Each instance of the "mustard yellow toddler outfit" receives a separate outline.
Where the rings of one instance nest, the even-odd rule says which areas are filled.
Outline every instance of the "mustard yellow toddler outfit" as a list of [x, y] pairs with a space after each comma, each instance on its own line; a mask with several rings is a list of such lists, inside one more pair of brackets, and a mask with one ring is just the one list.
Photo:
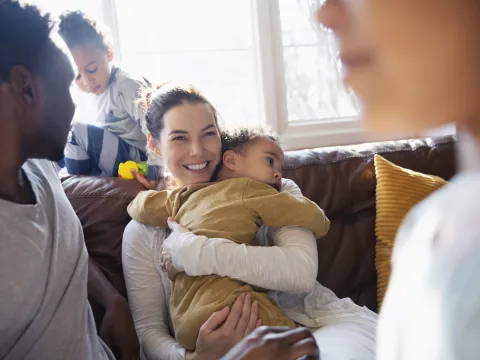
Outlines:
[[[279, 192], [271, 186], [248, 178], [236, 178], [214, 183], [194, 184], [172, 190], [158, 191], [146, 191], [139, 194], [128, 207], [128, 212], [132, 218], [144, 224], [167, 227], [167, 218], [170, 217], [197, 235], [202, 235], [211, 238], [222, 238], [249, 245], [257, 245], [255, 235], [260, 225], [264, 224], [273, 227], [298, 226], [311, 229], [317, 238], [324, 236], [328, 231], [330, 222], [325, 216], [323, 211], [314, 203], [305, 197], [296, 197], [286, 192]], [[257, 301], [259, 305], [259, 317], [265, 326], [284, 326], [295, 327], [294, 322], [286, 317], [271, 299], [264, 293], [256, 291], [249, 285], [233, 279], [214, 275], [193, 277], [180, 272], [174, 279], [170, 304], [170, 311], [177, 341], [187, 350], [194, 350], [200, 328], [213, 313], [233, 304], [238, 295], [242, 293], [250, 293], [253, 301]]]

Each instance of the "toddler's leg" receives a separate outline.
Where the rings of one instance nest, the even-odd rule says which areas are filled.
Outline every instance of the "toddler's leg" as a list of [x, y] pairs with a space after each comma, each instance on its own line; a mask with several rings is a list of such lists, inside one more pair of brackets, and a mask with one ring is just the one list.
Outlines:
[[263, 325], [268, 326], [287, 326], [292, 328], [296, 328], [295, 322], [287, 317], [283, 312], [271, 299], [266, 293], [262, 292], [258, 292], [252, 289], [248, 291], [252, 297], [252, 302], [257, 302], [259, 305], [259, 317]]
[[68, 172], [73, 175], [94, 175], [117, 176], [119, 163], [129, 160], [140, 161], [141, 159], [139, 150], [131, 146], [114, 134], [102, 128], [90, 124], [80, 123], [74, 123], [72, 130], [72, 135], [71, 140], [67, 143], [65, 151], [65, 162]]
[[296, 327], [295, 323], [286, 316], [266, 294], [253, 290], [251, 286], [226, 277], [212, 276], [191, 277], [183, 273], [176, 275], [170, 301], [170, 312], [175, 331], [175, 338], [183, 347], [189, 350], [194, 350], [196, 341], [200, 328], [213, 313], [222, 309], [226, 306], [231, 307], [239, 295], [245, 293], [250, 293], [252, 297], [252, 302], [257, 302], [259, 306], [259, 316], [265, 326], [288, 326], [292, 328]]

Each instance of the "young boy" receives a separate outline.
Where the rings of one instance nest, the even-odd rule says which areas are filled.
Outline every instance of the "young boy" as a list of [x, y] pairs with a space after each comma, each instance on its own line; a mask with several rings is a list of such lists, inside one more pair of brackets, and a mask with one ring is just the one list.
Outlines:
[[77, 67], [76, 83], [82, 91], [96, 95], [97, 121], [98, 126], [81, 123], [73, 123], [71, 138], [67, 144], [65, 151], [65, 164], [69, 174], [117, 176], [119, 163], [129, 160], [139, 162], [148, 159], [145, 152], [146, 142], [146, 132], [144, 112], [136, 103], [139, 91], [142, 87], [147, 85], [144, 79], [132, 77], [117, 66], [111, 65], [114, 58], [113, 49], [105, 31], [101, 30], [97, 23], [78, 10], [60, 16], [59, 33], [68, 46]]
[[[260, 129], [243, 129], [223, 135], [222, 163], [216, 174], [216, 183], [194, 184], [168, 191], [149, 191], [141, 193], [129, 206], [128, 211], [133, 219], [146, 224], [167, 227], [167, 217], [171, 217], [194, 233], [212, 238], [225, 238], [242, 244], [257, 245], [255, 235], [260, 225], [264, 224], [272, 227], [299, 226], [311, 229], [318, 238], [324, 236], [329, 228], [329, 221], [317, 205], [304, 197], [297, 197], [285, 192], [279, 192], [284, 156], [276, 137]], [[210, 276], [193, 277], [180, 272], [175, 278], [170, 301], [170, 311], [177, 341], [188, 350], [194, 350], [199, 329], [212, 313], [232, 304], [239, 294], [247, 292], [252, 293], [252, 299], [259, 303], [259, 317], [265, 326], [295, 326], [265, 294], [254, 290], [251, 286], [229, 278], [214, 275]]]

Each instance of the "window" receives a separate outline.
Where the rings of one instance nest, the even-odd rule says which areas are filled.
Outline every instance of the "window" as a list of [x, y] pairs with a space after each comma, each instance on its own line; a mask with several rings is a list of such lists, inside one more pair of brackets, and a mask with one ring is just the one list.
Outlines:
[[[64, 0], [60, 1], [56, 0], [34, 0], [33, 3], [37, 4], [43, 10], [52, 13], [53, 18], [57, 18], [62, 13], [66, 11], [82, 10], [97, 19], [104, 19], [102, 3], [98, 0]], [[72, 86], [71, 94], [77, 106], [75, 112], [74, 121], [93, 123], [96, 119], [96, 111], [92, 95], [86, 94], [80, 91], [76, 86]]]
[[140, 68], [143, 76], [153, 83], [158, 83], [172, 80], [176, 82], [192, 84], [198, 88], [217, 106], [220, 116], [227, 125], [252, 124], [260, 122], [260, 116], [258, 101], [259, 96], [256, 72], [254, 40], [252, 21], [252, 2], [248, 0], [155, 0], [138, 0], [136, 1], [117, 1], [117, 12], [119, 36], [119, 46], [122, 58], [122, 65], [131, 72], [138, 72]]
[[317, 7], [316, 2], [300, 2], [289, 0], [279, 0], [285, 83], [288, 114], [288, 121], [327, 121], [331, 119], [354, 116], [358, 115], [358, 110], [353, 96], [347, 92], [342, 83], [341, 74], [341, 65], [338, 59], [335, 43], [332, 34], [319, 28], [311, 16]]
[[[201, 90], [217, 107], [226, 126], [265, 123], [281, 134], [286, 149], [315, 147], [376, 140], [372, 135], [364, 131], [358, 118], [359, 106], [354, 96], [342, 85], [340, 64], [337, 59], [337, 51], [332, 34], [316, 25], [312, 15], [321, 0], [68, 0], [35, 0], [54, 13], [79, 8], [102, 20], [111, 29], [116, 61], [129, 72], [143, 76], [153, 83], [169, 81], [192, 84]], [[76, 90], [74, 95], [77, 102], [76, 121], [89, 121], [95, 117], [88, 113], [88, 95], [82, 95]]]

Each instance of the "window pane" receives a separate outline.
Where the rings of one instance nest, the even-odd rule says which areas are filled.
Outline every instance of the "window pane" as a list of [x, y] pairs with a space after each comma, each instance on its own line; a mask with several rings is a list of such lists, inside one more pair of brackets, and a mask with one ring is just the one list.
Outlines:
[[[50, 12], [56, 21], [61, 13], [68, 11], [81, 10], [98, 21], [103, 22], [103, 13], [101, 0], [64, 0], [60, 1], [56, 0], [34, 0], [33, 3], [40, 7], [45, 12]], [[74, 121], [93, 123], [96, 119], [95, 100], [93, 96], [82, 92], [78, 87], [72, 85], [71, 90], [72, 98], [76, 104], [76, 108], [74, 117]]]
[[252, 124], [259, 122], [259, 107], [257, 103], [257, 89], [254, 74], [255, 66], [251, 52], [247, 50], [232, 51], [213, 51], [192, 53], [142, 54], [130, 54], [124, 57], [123, 67], [129, 70], [140, 68], [143, 76], [151, 82], [175, 81], [184, 84], [192, 84], [201, 90], [210, 101], [216, 106], [221, 117], [227, 125]]
[[284, 48], [285, 71], [289, 121], [294, 121], [298, 120], [303, 121], [323, 119], [329, 119], [356, 115], [357, 112], [350, 96], [345, 90], [339, 79], [335, 66], [325, 54], [330, 50], [327, 46], [301, 46], [299, 47], [288, 47]]
[[38, 0], [33, 0], [33, 3], [37, 5], [46, 12], [50, 12], [55, 17], [66, 11], [81, 10], [85, 12], [91, 16], [102, 21], [103, 15], [101, 4], [101, 0]]
[[227, 125], [252, 123], [257, 123], [260, 117], [256, 76], [255, 53], [253, 47], [252, 0], [140, 0], [134, 1], [118, 0], [117, 10], [122, 58], [122, 67], [135, 74], [144, 76], [152, 83], [170, 81], [191, 84], [198, 88], [216, 105], [221, 116]]
[[122, 51], [126, 53], [135, 52], [164, 52], [194, 50], [244, 48], [250, 48], [252, 43], [251, 6], [251, 0], [138, 0], [134, 1], [120, 0], [117, 4], [117, 10]]
[[312, 15], [319, 1], [313, 0], [279, 0], [282, 29], [283, 55], [284, 59], [288, 114], [289, 121], [329, 120], [335, 118], [353, 116], [358, 115], [358, 109], [355, 99], [343, 86], [341, 74], [341, 65], [337, 59], [337, 49], [332, 35], [328, 32], [323, 30], [316, 24]]

